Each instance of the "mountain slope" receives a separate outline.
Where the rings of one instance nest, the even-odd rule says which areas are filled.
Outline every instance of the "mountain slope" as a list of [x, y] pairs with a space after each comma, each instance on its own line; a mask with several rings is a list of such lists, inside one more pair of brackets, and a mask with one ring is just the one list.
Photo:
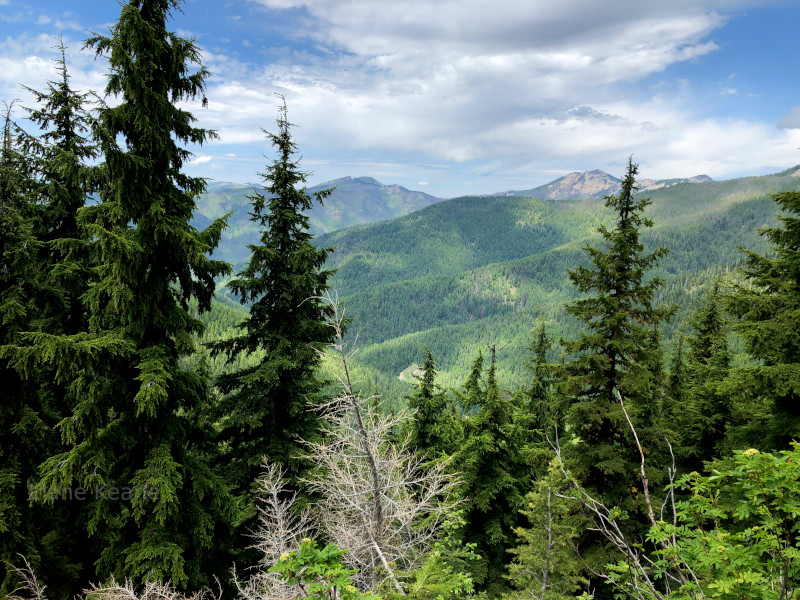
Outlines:
[[[498, 361], [511, 378], [525, 378], [523, 365], [529, 330], [540, 316], [549, 321], [553, 337], [576, 335], [578, 325], [563, 312], [563, 302], [576, 296], [566, 271], [588, 261], [583, 246], [602, 242], [596, 232], [598, 224], [613, 225], [611, 213], [598, 198], [557, 202], [521, 197], [470, 197], [444, 201], [390, 222], [359, 226], [320, 236], [316, 243], [337, 246], [328, 265], [339, 270], [332, 283], [347, 302], [348, 314], [356, 319], [349, 331], [359, 334], [361, 360], [379, 372], [396, 375], [421, 358], [422, 344], [431, 346], [445, 382], [458, 383], [478, 349], [497, 343]], [[667, 280], [663, 300], [680, 304], [685, 315], [697, 293], [716, 275], [742, 259], [738, 245], [763, 253], [769, 246], [756, 230], [775, 222], [776, 207], [768, 194], [799, 188], [796, 168], [777, 175], [672, 186], [647, 192], [654, 204], [647, 211], [657, 226], [642, 235], [646, 247], [667, 246], [671, 250], [655, 273]], [[682, 314], [661, 332], [667, 340], [681, 323]]]
[[[384, 185], [369, 177], [346, 177], [308, 188], [309, 193], [336, 187], [322, 207], [317, 204], [308, 212], [312, 233], [319, 234], [361, 223], [370, 223], [395, 218], [440, 201], [439, 198], [396, 185]], [[210, 184], [206, 193], [198, 198], [193, 224], [199, 228], [205, 227], [214, 219], [233, 211], [215, 256], [234, 264], [240, 264], [250, 256], [246, 245], [258, 242], [257, 226], [249, 219], [250, 203], [247, 196], [252, 194], [257, 186], [220, 182]], [[262, 194], [264, 189], [257, 187]]]
[[[527, 190], [504, 192], [496, 195], [531, 197], [552, 200], [561, 200], [591, 198], [601, 198], [608, 195], [620, 193], [621, 185], [621, 180], [601, 170], [594, 170], [582, 172], [574, 172], [539, 187]], [[713, 180], [706, 175], [699, 175], [693, 177], [662, 180], [643, 179], [638, 182], [640, 191], [649, 191], [666, 188], [685, 183], [701, 183]]]

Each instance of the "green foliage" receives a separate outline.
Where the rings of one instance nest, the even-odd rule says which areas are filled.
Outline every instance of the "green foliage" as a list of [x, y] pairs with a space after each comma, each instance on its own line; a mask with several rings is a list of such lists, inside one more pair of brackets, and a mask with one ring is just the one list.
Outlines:
[[[214, 530], [229, 521], [231, 508], [226, 483], [209, 468], [208, 457], [213, 450], [206, 413], [211, 395], [203, 366], [188, 371], [179, 362], [194, 352], [193, 338], [203, 325], [189, 314], [189, 302], [194, 299], [200, 311], [208, 310], [214, 291], [214, 278], [227, 272], [229, 266], [206, 256], [217, 243], [225, 221], [219, 220], [200, 233], [189, 225], [195, 198], [205, 187], [204, 179], [187, 177], [181, 170], [190, 153], [178, 144], [202, 143], [214, 133], [193, 126], [194, 117], [175, 103], [202, 96], [206, 74], [194, 44], [166, 31], [168, 14], [180, 4], [173, 0], [132, 1], [124, 5], [110, 36], [95, 36], [87, 44], [108, 57], [110, 69], [105, 93], [118, 98], [113, 106], [101, 106], [91, 127], [103, 162], [94, 167], [101, 202], [77, 208], [78, 233], [93, 271], [83, 292], [79, 332], [29, 330], [21, 334], [22, 345], [6, 349], [16, 370], [30, 377], [37, 365], [52, 368], [56, 384], [65, 389], [69, 410], [58, 425], [65, 448], [48, 455], [32, 493], [55, 503], [51, 490], [81, 487], [88, 489], [84, 527], [91, 538], [82, 555], [105, 577], [144, 579], [152, 575], [171, 579], [178, 587], [200, 586], [222, 568], [214, 555], [221, 550], [213, 543]], [[75, 197], [62, 207], [75, 209]], [[152, 494], [123, 492], [151, 490]], [[66, 178], [65, 188], [77, 180]]]
[[333, 544], [329, 544], [320, 549], [316, 541], [307, 538], [302, 541], [299, 549], [281, 556], [278, 562], [270, 570], [278, 574], [289, 585], [299, 585], [305, 596], [314, 600], [378, 600], [378, 596], [358, 591], [353, 582], [352, 577], [358, 570], [346, 568], [341, 561], [341, 556], [348, 552]]
[[[675, 308], [654, 305], [655, 292], [664, 284], [657, 276], [645, 282], [646, 273], [668, 252], [663, 247], [645, 254], [639, 231], [654, 224], [644, 213], [651, 200], [633, 196], [638, 166], [629, 161], [620, 196], [609, 196], [605, 204], [616, 212], [616, 225], [610, 230], [602, 225], [599, 230], [607, 245], [606, 250], [586, 246], [592, 263], [591, 268], [581, 266], [567, 273], [580, 292], [593, 294], [568, 304], [566, 310], [583, 324], [584, 329], [577, 340], [562, 341], [566, 351], [576, 356], [565, 365], [564, 393], [575, 398], [567, 419], [571, 432], [581, 440], [568, 458], [573, 471], [589, 488], [600, 491], [613, 505], [636, 493], [638, 453], [616, 395], [618, 389], [634, 414], [640, 432], [648, 433], [655, 424], [655, 416], [660, 409], [654, 391], [660, 383], [656, 382], [654, 370], [660, 368], [660, 347], [653, 343], [653, 329], [670, 317]], [[651, 437], [647, 434], [645, 445], [649, 445]]]
[[239, 326], [239, 335], [211, 344], [212, 356], [222, 353], [232, 359], [261, 352], [261, 362], [218, 377], [217, 386], [225, 396], [218, 406], [218, 417], [221, 421], [223, 442], [230, 443], [231, 451], [225, 459], [232, 484], [241, 493], [255, 483], [264, 456], [288, 469], [289, 480], [294, 481], [307, 469], [298, 457], [302, 452], [298, 439], [310, 439], [317, 435], [318, 419], [307, 405], [317, 399], [322, 384], [315, 375], [320, 362], [319, 354], [332, 339], [332, 333], [326, 322], [331, 310], [322, 300], [331, 272], [321, 269], [331, 249], [318, 250], [311, 243], [308, 217], [302, 213], [331, 193], [329, 189], [310, 196], [300, 186], [307, 176], [298, 169], [285, 103], [279, 108], [278, 133], [267, 135], [279, 154], [263, 175], [269, 198], [257, 193], [251, 197], [253, 209], [251, 216], [261, 229], [260, 244], [251, 246], [252, 256], [246, 268], [226, 286], [251, 309]]
[[[35, 233], [40, 217], [30, 194], [32, 171], [30, 162], [19, 146], [19, 132], [11, 120], [13, 104], [6, 106], [0, 150], [0, 345], [14, 345], [20, 343], [20, 333], [30, 327], [41, 314], [35, 300], [41, 291], [40, 281], [42, 270], [35, 260], [36, 252], [41, 244]], [[33, 383], [26, 382], [13, 368], [5, 352], [0, 359], [0, 378], [3, 388], [3, 400], [0, 404], [0, 561], [14, 560], [18, 552], [37, 553], [37, 545], [31, 521], [35, 514], [27, 508], [27, 485], [35, 473], [36, 467], [54, 441], [47, 422], [51, 408]], [[0, 592], [8, 592], [10, 583], [3, 564], [0, 568]]]
[[[357, 321], [351, 326], [361, 342], [360, 361], [390, 381], [418, 361], [420, 349], [427, 344], [438, 364], [438, 383], [455, 388], [464, 380], [477, 350], [493, 342], [505, 350], [498, 357], [498, 372], [502, 385], [514, 390], [526, 384], [530, 376], [519, 357], [529, 344], [529, 328], [540, 318], [547, 320], [550, 337], [576, 339], [580, 332], [579, 323], [567, 317], [562, 305], [579, 294], [564, 273], [568, 269], [589, 262], [581, 247], [603, 241], [596, 233], [598, 225], [613, 226], [613, 216], [601, 199], [558, 201], [513, 197], [469, 197], [443, 201], [390, 222], [362, 225], [319, 236], [314, 242], [320, 247], [337, 246], [326, 265], [339, 270], [331, 280]], [[658, 328], [663, 342], [668, 348], [699, 293], [741, 260], [738, 243], [763, 253], [769, 246], [755, 231], [774, 222], [774, 206], [768, 194], [796, 188], [797, 179], [788, 172], [769, 176], [680, 185], [648, 192], [653, 202], [646, 210], [657, 225], [640, 233], [644, 248], [670, 247], [670, 251], [651, 272], [665, 281], [658, 293], [659, 302], [679, 305], [675, 320]], [[406, 394], [399, 389], [389, 400], [396, 403]], [[553, 353], [557, 356], [561, 349], [556, 343]]]
[[796, 484], [800, 475], [800, 445], [793, 443], [793, 450], [772, 454], [751, 449], [735, 452], [727, 466], [720, 464], [707, 477], [694, 472], [683, 477], [675, 486], [688, 493], [687, 499], [677, 502], [677, 527], [670, 522], [660, 522], [648, 533], [648, 540], [662, 549], [655, 551], [655, 570], [663, 576], [675, 573], [678, 565], [685, 574], [685, 583], [673, 587], [671, 594], [655, 595], [640, 587], [641, 595], [635, 596], [623, 590], [637, 586], [630, 578], [630, 570], [623, 564], [615, 565], [610, 575], [621, 595], [640, 598], [707, 599], [732, 600], [737, 599], [782, 600], [795, 597], [800, 585], [800, 551], [797, 544], [800, 508], [800, 490]]
[[472, 567], [471, 575], [478, 590], [487, 592], [490, 596], [500, 594], [506, 587], [504, 576], [508, 559], [506, 549], [512, 545], [514, 538], [514, 528], [520, 524], [520, 510], [525, 506], [525, 495], [530, 489], [530, 466], [525, 448], [530, 444], [530, 432], [522, 424], [521, 410], [499, 388], [496, 378], [496, 367], [493, 360], [483, 380], [483, 358], [480, 353], [475, 361], [459, 400], [467, 416], [463, 424], [462, 437], [458, 440], [452, 466], [459, 474], [462, 484], [459, 490], [461, 496], [464, 521], [462, 533], [464, 543], [475, 545], [476, 552], [485, 560]]
[[725, 300], [727, 310], [734, 318], [733, 328], [743, 338], [750, 356], [757, 360], [758, 365], [736, 368], [724, 387], [734, 403], [749, 403], [751, 413], [758, 412], [758, 404], [766, 404], [768, 416], [767, 431], [763, 432], [763, 423], [756, 422], [751, 428], [748, 436], [752, 443], [767, 444], [775, 449], [800, 436], [800, 339], [797, 334], [800, 324], [800, 228], [800, 191], [775, 194], [772, 198], [784, 212], [778, 217], [780, 226], [760, 229], [759, 233], [772, 243], [774, 256], [762, 256], [753, 251], [745, 251], [746, 263], [742, 270], [747, 281], [735, 285]]
[[720, 384], [728, 374], [731, 360], [728, 345], [728, 327], [725, 322], [720, 301], [718, 284], [716, 282], [690, 316], [687, 323], [692, 329], [692, 334], [686, 338], [688, 349], [688, 360], [682, 373], [685, 399], [679, 420], [682, 434], [680, 454], [685, 462], [683, 466], [688, 470], [695, 470], [702, 467], [702, 463], [721, 455], [732, 418], [731, 396], [720, 390]]
[[508, 578], [514, 589], [503, 597], [510, 599], [554, 600], [558, 598], [575, 598], [576, 591], [588, 583], [583, 573], [583, 564], [575, 550], [578, 541], [589, 524], [588, 519], [576, 511], [576, 504], [563, 497], [569, 486], [555, 462], [551, 462], [546, 476], [536, 482], [533, 490], [526, 497], [527, 505], [522, 511], [529, 525], [515, 529], [519, 545], [509, 551], [515, 556], [510, 566]]
[[450, 415], [448, 411], [449, 403], [446, 391], [435, 383], [436, 372], [435, 368], [436, 364], [429, 349], [425, 348], [425, 359], [421, 369], [422, 373], [414, 393], [406, 397], [408, 408], [414, 412], [410, 427], [409, 447], [426, 456], [433, 458], [449, 453], [452, 447], [453, 440], [454, 424], [450, 422]]
[[475, 551], [475, 544], [464, 544], [458, 540], [458, 531], [461, 525], [458, 520], [444, 523], [432, 550], [427, 554], [426, 559], [420, 566], [409, 573], [401, 573], [405, 596], [400, 595], [389, 586], [382, 593], [382, 597], [395, 600], [406, 596], [415, 600], [438, 600], [468, 598], [473, 596], [474, 590], [472, 578], [469, 574], [472, 565], [482, 559]]

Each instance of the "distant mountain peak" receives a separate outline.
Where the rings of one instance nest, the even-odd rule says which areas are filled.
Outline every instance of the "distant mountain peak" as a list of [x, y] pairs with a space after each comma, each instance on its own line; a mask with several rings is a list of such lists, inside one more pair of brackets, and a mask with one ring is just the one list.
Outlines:
[[[600, 198], [613, 194], [618, 194], [621, 189], [621, 179], [599, 169], [588, 171], [573, 172], [563, 176], [547, 184], [528, 190], [504, 192], [494, 195], [505, 196], [527, 196], [553, 200], [567, 200], [587, 198]], [[713, 181], [708, 175], [697, 175], [692, 177], [661, 180], [643, 179], [636, 181], [639, 191], [654, 190], [685, 183], [700, 183]]]
[[363, 177], [351, 178], [355, 181], [365, 184], [370, 185], [374, 185], [383, 187], [383, 184], [371, 177], [365, 176], [361, 176]]

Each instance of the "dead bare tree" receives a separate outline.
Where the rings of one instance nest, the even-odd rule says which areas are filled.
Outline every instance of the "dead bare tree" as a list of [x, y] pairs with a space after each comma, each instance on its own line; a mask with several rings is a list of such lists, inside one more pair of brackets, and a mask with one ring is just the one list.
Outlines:
[[430, 549], [443, 518], [455, 505], [444, 498], [456, 482], [443, 463], [431, 465], [408, 448], [408, 439], [391, 442], [394, 431], [411, 416], [403, 411], [393, 416], [382, 414], [371, 397], [364, 398], [355, 390], [351, 372], [351, 361], [354, 351], [343, 338], [344, 311], [337, 298], [327, 295], [326, 299], [334, 310], [330, 325], [334, 330], [335, 340], [332, 347], [338, 366], [338, 377], [343, 392], [320, 408], [326, 425], [323, 441], [306, 444], [309, 458], [316, 466], [316, 475], [306, 482], [320, 494], [318, 522], [327, 535], [341, 547], [349, 550], [343, 560], [360, 571], [355, 581], [366, 589], [371, 589], [383, 579], [388, 579], [398, 593], [405, 594], [395, 570], [408, 570], [418, 566], [425, 553]]
[[253, 535], [255, 542], [253, 547], [260, 551], [261, 556], [254, 572], [245, 580], [240, 580], [233, 569], [233, 581], [242, 600], [287, 600], [305, 595], [299, 587], [285, 583], [278, 574], [269, 570], [282, 557], [300, 548], [302, 539], [312, 537], [315, 530], [310, 511], [306, 510], [298, 514], [294, 509], [298, 492], [289, 493], [284, 482], [284, 472], [276, 465], [265, 460], [263, 464], [263, 473], [258, 482], [258, 494], [259, 528]]
[[19, 555], [23, 562], [23, 566], [8, 565], [9, 570], [18, 576], [21, 582], [20, 586], [11, 592], [8, 596], [8, 600], [47, 600], [45, 593], [46, 586], [39, 582], [33, 569], [25, 556]]
[[221, 600], [221, 592], [214, 594], [210, 590], [205, 589], [188, 596], [177, 591], [168, 583], [149, 582], [144, 584], [137, 590], [131, 581], [127, 580], [122, 584], [117, 584], [113, 579], [110, 584], [102, 586], [93, 586], [83, 591], [83, 597], [95, 600]]

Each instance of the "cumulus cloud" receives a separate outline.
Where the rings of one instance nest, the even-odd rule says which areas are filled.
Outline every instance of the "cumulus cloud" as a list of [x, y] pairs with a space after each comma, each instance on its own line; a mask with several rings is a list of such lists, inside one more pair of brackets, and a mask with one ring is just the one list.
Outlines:
[[592, 0], [525, 3], [510, 1], [487, 3], [480, 0], [447, 0], [435, 3], [407, 0], [385, 3], [363, 0], [349, 2], [345, 11], [335, 0], [257, 0], [270, 9], [303, 8], [314, 22], [301, 33], [330, 49], [334, 58], [270, 65], [263, 74], [265, 80], [290, 94], [297, 119], [332, 141], [346, 136], [350, 147], [358, 151], [413, 152], [451, 161], [475, 161], [496, 151], [508, 129], [530, 129], [535, 122], [557, 122], [567, 135], [577, 122], [631, 122], [628, 116], [609, 112], [603, 105], [619, 96], [614, 89], [675, 64], [713, 51], [718, 47], [706, 37], [726, 20], [715, 11], [720, 2], [703, 6], [680, 0], [665, 8], [662, 2], [625, 0], [612, 11]]
[[[598, 167], [621, 174], [626, 156], [635, 153], [646, 177], [674, 177], [706, 172], [716, 178], [795, 161], [800, 107], [795, 107], [777, 125], [732, 119], [710, 119], [692, 99], [692, 80], [673, 78], [667, 69], [676, 63], [698, 60], [719, 50], [714, 38], [732, 9], [760, 6], [761, 0], [617, 0], [612, 10], [597, 0], [539, 0], [535, 2], [468, 0], [350, 0], [344, 5], [338, 0], [251, 0], [251, 7], [270, 12], [292, 42], [280, 47], [261, 47], [245, 53], [237, 41], [218, 48], [207, 34], [199, 37], [204, 62], [212, 74], [207, 91], [209, 108], [187, 102], [204, 127], [216, 128], [224, 145], [212, 166], [221, 169], [251, 161], [261, 164], [267, 141], [261, 128], [274, 131], [276, 91], [286, 94], [290, 120], [301, 125], [293, 132], [307, 163], [326, 173], [337, 163], [346, 175], [367, 168], [372, 176], [408, 177], [403, 184], [440, 186], [455, 168], [463, 182], [536, 176], [551, 180], [551, 174]], [[0, 41], [0, 94], [8, 98], [19, 94], [19, 82], [39, 88], [53, 74], [53, 37], [22, 35]], [[104, 61], [71, 50], [68, 58], [74, 82], [80, 89], [104, 89]], [[646, 89], [639, 82], [655, 74], [661, 81]], [[205, 165], [213, 158], [202, 154], [191, 163]], [[721, 93], [735, 89], [727, 81]]]
[[[259, 73], [261, 85], [286, 92], [294, 119], [313, 134], [304, 139], [316, 153], [337, 152], [421, 157], [470, 165], [475, 175], [557, 169], [569, 159], [588, 168], [612, 166], [634, 151], [658, 166], [658, 176], [684, 176], [688, 171], [662, 172], [669, 168], [704, 169], [717, 178], [753, 169], [752, 147], [771, 147], [769, 159], [763, 152], [758, 160], [780, 165], [789, 160], [794, 136], [777, 136], [768, 125], [729, 119], [711, 120], [688, 101], [692, 83], [678, 79], [647, 95], [635, 84], [680, 62], [696, 60], [719, 49], [713, 34], [726, 24], [728, 10], [757, 6], [756, 0], [619, 0], [612, 9], [594, 0], [566, 0], [521, 3], [517, 1], [444, 0], [440, 2], [352, 0], [344, 7], [336, 0], [250, 0], [272, 11], [300, 10], [308, 24], [295, 33], [326, 51], [271, 63]], [[718, 133], [725, 144], [708, 143], [710, 133]], [[715, 147], [720, 155], [708, 159]]]
[[800, 106], [793, 106], [785, 116], [780, 119], [777, 125], [780, 129], [800, 129]]
[[[48, 34], [33, 35], [28, 33], [24, 33], [15, 38], [8, 37], [0, 41], [0, 98], [20, 98], [24, 104], [30, 105], [32, 98], [23, 86], [27, 86], [36, 89], [44, 89], [46, 81], [56, 79], [56, 61], [60, 56], [57, 46], [58, 42], [54, 35]], [[67, 50], [67, 62], [73, 88], [86, 91], [91, 90], [102, 91], [106, 84], [104, 71], [105, 63], [102, 59], [96, 60], [92, 52], [79, 50], [84, 46], [82, 39], [73, 39], [65, 35], [63, 40]]]

